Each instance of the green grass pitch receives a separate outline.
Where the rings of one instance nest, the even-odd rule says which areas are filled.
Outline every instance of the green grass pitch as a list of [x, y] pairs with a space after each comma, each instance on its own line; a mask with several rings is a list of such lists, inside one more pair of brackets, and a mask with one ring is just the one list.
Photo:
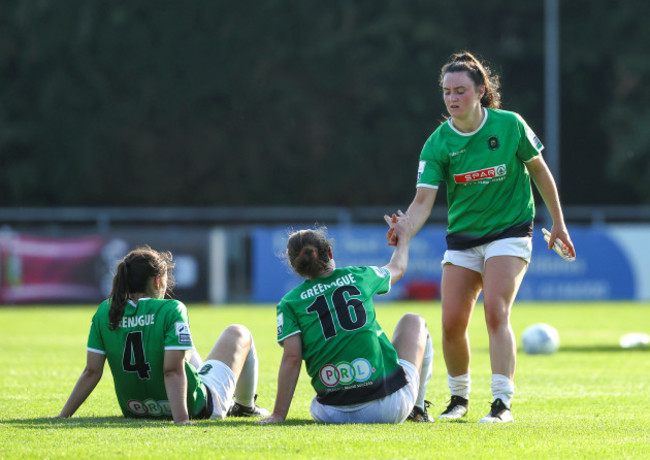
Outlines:
[[[475, 423], [490, 409], [490, 376], [487, 338], [481, 305], [477, 306], [471, 325], [473, 391], [468, 416], [461, 422], [438, 422], [427, 424], [333, 426], [312, 423], [308, 407], [313, 394], [304, 367], [286, 424], [275, 426], [259, 426], [248, 420], [200, 421], [194, 426], [175, 426], [169, 422], [125, 420], [119, 413], [108, 366], [98, 387], [72, 419], [56, 420], [48, 418], [59, 412], [83, 368], [87, 335], [94, 307], [0, 307], [0, 458], [321, 458], [325, 459], [388, 458], [634, 458], [650, 458], [650, 347], [623, 350], [618, 343], [620, 336], [629, 332], [650, 333], [650, 304], [634, 303], [516, 303], [511, 320], [519, 341], [525, 327], [536, 322], [547, 322], [558, 329], [561, 342], [560, 352], [549, 356], [518, 355], [513, 424], [489, 425]], [[224, 327], [232, 323], [243, 323], [253, 331], [260, 360], [259, 404], [272, 410], [282, 349], [275, 343], [275, 310], [273, 306], [230, 305], [222, 307], [188, 306], [194, 340], [201, 355], [205, 356]], [[434, 374], [426, 394], [434, 416], [444, 409], [447, 398], [446, 375], [440, 344], [440, 304], [433, 302], [378, 304], [378, 320], [390, 337], [399, 317], [410, 310], [426, 317], [435, 342]]]

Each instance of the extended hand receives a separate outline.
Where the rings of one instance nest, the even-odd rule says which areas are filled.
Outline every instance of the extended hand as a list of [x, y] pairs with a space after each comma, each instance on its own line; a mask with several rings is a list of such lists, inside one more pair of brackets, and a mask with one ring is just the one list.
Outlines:
[[285, 418], [278, 415], [272, 414], [271, 415], [267, 417], [256, 422], [258, 424], [268, 424], [281, 423], [285, 421]]
[[197, 425], [197, 423], [192, 421], [188, 419], [189, 420], [178, 421], [180, 422], [174, 422], [175, 425]]
[[398, 221], [397, 215], [393, 213], [391, 217], [384, 215], [384, 219], [389, 226], [386, 237], [388, 241], [388, 246], [397, 246], [397, 235], [395, 232], [395, 228], [394, 226]]

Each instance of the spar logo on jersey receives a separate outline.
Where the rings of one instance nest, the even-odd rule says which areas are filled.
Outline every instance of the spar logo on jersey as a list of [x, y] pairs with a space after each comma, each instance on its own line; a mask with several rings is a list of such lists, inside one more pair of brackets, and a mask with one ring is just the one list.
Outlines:
[[493, 179], [499, 177], [505, 176], [507, 171], [505, 164], [493, 167], [475, 171], [458, 174], [454, 174], [454, 179], [455, 183], [459, 184], [464, 183], [469, 183], [479, 181], [488, 181]]

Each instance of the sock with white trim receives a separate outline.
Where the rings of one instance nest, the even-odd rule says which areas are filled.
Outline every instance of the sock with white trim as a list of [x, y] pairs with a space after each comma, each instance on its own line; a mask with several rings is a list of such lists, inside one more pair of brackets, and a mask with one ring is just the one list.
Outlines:
[[492, 374], [491, 388], [493, 397], [493, 400], [500, 399], [509, 409], [511, 400], [513, 398], [515, 389], [514, 382], [504, 375], [498, 374]]
[[471, 391], [471, 379], [469, 371], [468, 373], [453, 377], [448, 372], [448, 385], [450, 390], [450, 394], [455, 396], [459, 396], [465, 399], [469, 400], [469, 395]]
[[425, 347], [425, 350], [422, 362], [422, 366], [420, 372], [420, 383], [419, 390], [415, 405], [421, 409], [424, 409], [424, 403], [427, 385], [432, 375], [432, 368], [434, 353], [431, 337], [432, 336], [428, 335]]

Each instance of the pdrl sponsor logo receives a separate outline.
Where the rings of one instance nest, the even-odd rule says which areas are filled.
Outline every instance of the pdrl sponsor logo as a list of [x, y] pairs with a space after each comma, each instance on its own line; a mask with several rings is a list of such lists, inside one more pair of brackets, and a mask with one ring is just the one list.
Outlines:
[[348, 385], [355, 382], [363, 382], [367, 381], [375, 370], [372, 366], [369, 361], [363, 358], [358, 358], [351, 362], [342, 362], [335, 365], [327, 364], [322, 367], [319, 372], [319, 376], [322, 383], [330, 388], [338, 385]]
[[504, 164], [498, 166], [475, 171], [464, 173], [454, 175], [454, 179], [455, 183], [467, 183], [477, 181], [488, 180], [506, 175], [506, 165]]
[[167, 400], [154, 401], [153, 399], [148, 399], [144, 401], [134, 400], [130, 400], [126, 403], [129, 409], [133, 414], [140, 416], [158, 416], [165, 415], [167, 416], [172, 415], [170, 404]]

